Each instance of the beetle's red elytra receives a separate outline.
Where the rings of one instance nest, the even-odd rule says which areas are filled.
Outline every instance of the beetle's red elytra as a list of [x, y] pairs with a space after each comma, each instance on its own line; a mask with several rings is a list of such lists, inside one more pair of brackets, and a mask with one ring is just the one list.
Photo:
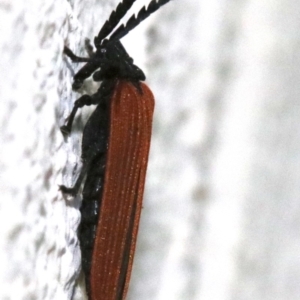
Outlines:
[[93, 300], [108, 299], [124, 299], [128, 288], [141, 211], [151, 135], [154, 100], [152, 93], [145, 84], [141, 84], [142, 94], [129, 82], [119, 81], [116, 86], [111, 100], [109, 138], [105, 176], [101, 207], [94, 246], [91, 270], [91, 295]]

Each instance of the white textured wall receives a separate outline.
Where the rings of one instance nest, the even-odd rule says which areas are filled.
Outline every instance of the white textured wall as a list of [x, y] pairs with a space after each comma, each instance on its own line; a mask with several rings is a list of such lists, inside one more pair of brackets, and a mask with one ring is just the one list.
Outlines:
[[[133, 31], [124, 41], [129, 53], [146, 72], [148, 82], [156, 97], [155, 120], [147, 185], [136, 257], [128, 300], [275, 300], [298, 299], [300, 294], [300, 104], [299, 5], [296, 0], [248, 0], [244, 1], [222, 0], [203, 1], [193, 0], [174, 0], [163, 8], [144, 25]], [[56, 186], [62, 182], [69, 184], [74, 180], [79, 159], [80, 129], [66, 142], [58, 131], [78, 94], [71, 91], [72, 73], [78, 69], [62, 56], [62, 50], [65, 43], [80, 54], [85, 36], [93, 38], [117, 1], [84, 0], [72, 1], [8, 1], [0, 0], [0, 191], [0, 299], [62, 299], [82, 300], [82, 287], [76, 283], [80, 267], [80, 256], [76, 234], [79, 218], [80, 199], [63, 199]], [[79, 128], [83, 122], [77, 122]]]
[[[94, 33], [92, 29], [96, 19], [103, 19], [102, 13], [110, 7], [98, 1], [77, 1], [73, 3], [66, 1], [20, 1], [6, 1], [0, 0], [0, 69], [1, 79], [0, 84], [1, 114], [0, 183], [1, 192], [0, 205], [0, 299], [24, 300], [33, 299], [71, 299], [74, 289], [74, 285], [80, 269], [80, 255], [76, 232], [79, 220], [78, 200], [64, 199], [58, 189], [58, 184], [71, 182], [71, 168], [78, 159], [78, 135], [74, 134], [68, 143], [64, 143], [59, 127], [76, 97], [71, 91], [71, 77], [70, 68], [74, 67], [67, 63], [62, 54], [64, 42], [77, 50], [84, 37]], [[67, 176], [63, 181], [63, 171]], [[82, 299], [79, 291], [77, 299]], [[84, 32], [80, 25], [84, 23]]]

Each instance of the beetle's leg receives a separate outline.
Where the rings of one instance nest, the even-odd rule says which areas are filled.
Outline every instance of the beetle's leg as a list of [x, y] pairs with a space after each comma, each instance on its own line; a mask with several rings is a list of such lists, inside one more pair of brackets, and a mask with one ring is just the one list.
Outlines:
[[105, 154], [102, 152], [98, 153], [97, 151], [96, 154], [93, 150], [90, 152], [90, 156], [88, 156], [88, 158], [83, 161], [82, 167], [80, 171], [80, 173], [73, 187], [67, 187], [64, 185], [60, 185], [59, 188], [63, 193], [68, 194], [75, 196], [77, 195], [84, 179], [89, 172], [92, 165], [96, 164], [100, 164], [100, 168], [96, 171], [99, 173], [100, 172], [101, 173], [101, 177], [103, 177], [104, 172], [105, 168]]
[[115, 84], [115, 80], [104, 80], [96, 93], [90, 96], [90, 95], [85, 94], [75, 101], [73, 108], [68, 118], [67, 119], [67, 124], [60, 127], [61, 131], [64, 135], [69, 135], [71, 131], [73, 122], [78, 109], [83, 107], [84, 106], [96, 105], [100, 103], [101, 102], [106, 103], [109, 99], [112, 93]]
[[80, 98], [75, 101], [73, 108], [68, 118], [67, 119], [67, 124], [60, 127], [61, 131], [64, 135], [68, 135], [70, 134], [73, 122], [78, 109], [83, 107], [84, 106], [88, 106], [92, 104], [92, 97], [86, 94], [86, 95], [81, 96]]
[[91, 57], [95, 54], [93, 46], [91, 43], [90, 39], [86, 38], [85, 41], [85, 49], [88, 54], [89, 57]]
[[65, 45], [63, 53], [69, 57], [72, 61], [73, 62], [77, 63], [82, 62], [89, 62], [90, 60], [90, 58], [80, 57], [77, 56], [66, 46]]
[[[86, 62], [86, 64], [76, 73], [74, 77], [74, 81], [72, 85], [72, 89], [77, 90], [82, 86], [84, 80], [90, 76], [98, 67], [95, 63], [94, 63], [92, 58], [82, 57], [76, 56], [69, 48], [65, 46], [64, 49], [63, 53], [69, 57], [72, 61], [72, 62], [77, 63]], [[87, 50], [90, 51], [91, 49]], [[88, 53], [91, 54], [91, 52]]]
[[84, 163], [83, 164], [80, 173], [73, 187], [67, 187], [64, 185], [60, 185], [59, 188], [63, 193], [73, 195], [71, 196], [76, 196], [78, 193], [81, 185], [84, 179], [86, 174], [90, 167], [91, 162], [92, 160], [89, 161]]

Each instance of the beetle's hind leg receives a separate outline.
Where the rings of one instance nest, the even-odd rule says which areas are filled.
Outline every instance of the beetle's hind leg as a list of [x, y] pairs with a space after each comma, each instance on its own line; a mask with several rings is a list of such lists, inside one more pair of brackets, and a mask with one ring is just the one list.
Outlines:
[[87, 162], [84, 162], [82, 168], [78, 177], [73, 187], [68, 187], [64, 185], [59, 185], [59, 190], [63, 192], [61, 193], [68, 194], [74, 196], [76, 196], [78, 193], [82, 183], [86, 175], [86, 174], [90, 167], [90, 163], [91, 161]]
[[[89, 154], [87, 159], [83, 159], [83, 160], [80, 172], [78, 178], [77, 178], [75, 183], [72, 187], [68, 187], [64, 185], [59, 185], [59, 189], [62, 193], [67, 194], [74, 196], [76, 196], [79, 192], [81, 186], [87, 175], [87, 178], [92, 177], [92, 181], [96, 180], [93, 177], [98, 177], [103, 179], [105, 167], [105, 153], [102, 152], [98, 153], [94, 153], [99, 149], [92, 149]], [[93, 173], [89, 175], [89, 172], [93, 169], [93, 165], [95, 166], [95, 165], [99, 166], [100, 164], [100, 168], [96, 169], [96, 175], [95, 172], [95, 168], [94, 169], [94, 173]]]

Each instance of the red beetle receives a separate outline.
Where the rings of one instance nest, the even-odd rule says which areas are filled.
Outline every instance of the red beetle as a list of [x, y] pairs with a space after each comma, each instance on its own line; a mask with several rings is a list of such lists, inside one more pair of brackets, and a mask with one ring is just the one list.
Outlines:
[[72, 188], [60, 185], [61, 192], [77, 195], [84, 178], [85, 182], [82, 194], [81, 219], [79, 230], [79, 237], [82, 254], [82, 267], [85, 274], [87, 291], [90, 300], [121, 300], [125, 299], [130, 277], [142, 205], [142, 200], [149, 152], [154, 104], [154, 100], [151, 90], [144, 84], [145, 74], [137, 67], [122, 45], [120, 39], [152, 13], [171, 0], [152, 0], [147, 8], [143, 7], [136, 17], [132, 16], [127, 23], [116, 28], [121, 19], [136, 0], [123, 0], [111, 14], [94, 40], [96, 51], [92, 52], [92, 46], [88, 45], [90, 58], [77, 57], [69, 48], [65, 47], [64, 52], [74, 62], [87, 62], [74, 77], [73, 89], [79, 89], [85, 79], [92, 75], [95, 81], [102, 81], [98, 91], [92, 95], [84, 95], [77, 100], [66, 124], [60, 128], [64, 134], [70, 134], [73, 121], [78, 109], [86, 105], [98, 105], [85, 125], [82, 141], [82, 169], [76, 182]]

